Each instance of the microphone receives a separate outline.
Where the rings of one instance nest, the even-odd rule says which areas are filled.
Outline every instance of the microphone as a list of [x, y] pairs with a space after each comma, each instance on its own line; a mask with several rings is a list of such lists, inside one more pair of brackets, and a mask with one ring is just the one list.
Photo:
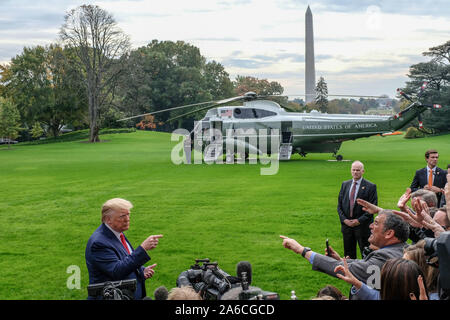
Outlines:
[[251, 284], [252, 280], [252, 267], [249, 261], [241, 261], [237, 264], [236, 269], [236, 273], [238, 278], [242, 281], [242, 273], [245, 272], [246, 272], [246, 276], [248, 284], [249, 285]]
[[165, 286], [161, 286], [154, 290], [154, 296], [155, 300], [166, 300], [168, 299], [168, 295], [169, 293], [166, 287]]

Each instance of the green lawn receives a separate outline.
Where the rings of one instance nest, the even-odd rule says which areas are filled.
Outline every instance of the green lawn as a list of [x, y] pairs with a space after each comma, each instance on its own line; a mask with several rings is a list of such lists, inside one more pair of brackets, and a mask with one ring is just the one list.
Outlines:
[[[101, 136], [108, 142], [94, 144], [71, 142], [25, 146], [15, 145], [9, 150], [0, 146], [0, 193], [2, 197], [0, 208], [0, 221], [2, 228], [0, 235], [0, 299], [86, 299], [88, 276], [84, 258], [85, 245], [90, 235], [100, 224], [100, 208], [105, 201], [116, 196], [130, 200], [133, 204], [131, 227], [125, 234], [136, 247], [150, 234], [164, 234], [158, 247], [150, 253], [152, 259], [148, 264], [157, 263], [155, 276], [147, 282], [147, 291], [151, 297], [155, 288], [162, 285], [172, 289], [179, 274], [190, 267], [195, 258], [209, 258], [230, 274], [234, 275], [236, 262], [249, 260], [253, 267], [253, 284], [267, 290], [278, 292], [282, 299], [289, 299], [291, 290], [295, 290], [299, 299], [311, 299], [319, 289], [327, 284], [335, 285], [347, 295], [349, 286], [342, 281], [312, 270], [307, 260], [281, 247], [280, 233], [289, 236], [319, 252], [323, 252], [326, 237], [335, 249], [342, 253], [342, 242], [336, 209], [338, 192], [342, 181], [350, 178], [350, 162], [332, 162], [330, 154], [310, 154], [305, 158], [295, 155], [291, 161], [281, 163], [278, 174], [270, 176], [260, 175], [261, 165], [174, 165], [170, 159], [171, 150], [175, 143], [170, 141], [170, 134], [138, 131], [133, 133], [114, 134]], [[440, 151], [440, 166], [445, 167], [450, 161], [450, 135], [408, 141], [400, 136], [368, 138], [344, 143], [340, 152], [345, 159], [360, 160], [365, 164], [366, 178], [377, 184], [380, 205], [387, 208], [395, 206], [398, 198], [410, 184], [415, 170], [425, 165], [423, 153], [430, 147]], [[81, 289], [67, 289], [66, 282], [69, 276], [65, 270], [72, 265], [81, 267]]]

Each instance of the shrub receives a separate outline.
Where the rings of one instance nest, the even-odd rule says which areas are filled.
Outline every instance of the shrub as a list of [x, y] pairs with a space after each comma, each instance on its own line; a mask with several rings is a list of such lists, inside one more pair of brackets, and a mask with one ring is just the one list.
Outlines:
[[406, 133], [404, 137], [405, 139], [409, 139], [422, 138], [426, 136], [426, 134], [418, 129], [414, 127], [409, 127], [406, 132]]

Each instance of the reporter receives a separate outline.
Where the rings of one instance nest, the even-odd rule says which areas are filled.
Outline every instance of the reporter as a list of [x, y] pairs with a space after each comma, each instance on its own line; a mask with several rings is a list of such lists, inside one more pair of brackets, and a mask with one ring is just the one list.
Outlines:
[[423, 282], [424, 276], [422, 271], [415, 261], [399, 258], [387, 260], [381, 271], [380, 281], [381, 287], [380, 291], [371, 288], [357, 279], [349, 270], [348, 265], [345, 259], [344, 264], [336, 267], [335, 271], [338, 277], [343, 280], [352, 285], [351, 292], [356, 297], [361, 300], [415, 300], [417, 296], [422, 300], [428, 300], [428, 295], [426, 286]]
[[[348, 260], [349, 269], [355, 276], [359, 280], [365, 283], [371, 275], [370, 267], [377, 266], [381, 269], [385, 262], [389, 259], [403, 256], [403, 248], [407, 245], [405, 241], [408, 239], [409, 229], [408, 225], [400, 218], [395, 215], [389, 210], [383, 210], [378, 215], [370, 226], [371, 234], [369, 238], [369, 243], [375, 248], [379, 248], [370, 253], [362, 259], [354, 259]], [[336, 277], [335, 268], [339, 265], [343, 265], [344, 261], [332, 248], [331, 257], [320, 254], [313, 251], [309, 248], [305, 247], [293, 239], [280, 235], [283, 240], [282, 244], [285, 248], [289, 249], [298, 254], [300, 254], [312, 264], [313, 270], [317, 270]]]
[[424, 247], [425, 243], [424, 239], [420, 241], [413, 245], [406, 247], [403, 258], [409, 260], [416, 262], [423, 272], [424, 276], [423, 280], [425, 283], [428, 290], [430, 300], [439, 300], [438, 284], [439, 272], [439, 268], [434, 267], [430, 265], [426, 262], [427, 258], [426, 259]]

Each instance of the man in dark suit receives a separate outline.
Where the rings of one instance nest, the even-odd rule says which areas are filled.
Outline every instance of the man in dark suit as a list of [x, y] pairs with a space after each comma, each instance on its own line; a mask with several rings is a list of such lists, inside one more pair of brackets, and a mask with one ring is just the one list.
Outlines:
[[[130, 210], [133, 206], [129, 201], [118, 198], [106, 201], [102, 208], [102, 223], [91, 236], [87, 244], [85, 254], [86, 262], [89, 274], [89, 284], [99, 283], [131, 279], [136, 279], [137, 283], [136, 290], [134, 293], [134, 299], [143, 299], [146, 295], [145, 284], [145, 280], [153, 276], [156, 264], [146, 267], [142, 266], [151, 259], [146, 252], [153, 249], [158, 245], [158, 240], [163, 235], [153, 235], [148, 237], [141, 245], [134, 249], [122, 232], [128, 230], [130, 223]], [[89, 296], [88, 299], [96, 299], [102, 297], [95, 297]]]
[[427, 167], [417, 170], [410, 187], [413, 192], [419, 189], [424, 189], [429, 190], [435, 193], [438, 199], [438, 207], [441, 202], [441, 198], [443, 193], [443, 189], [446, 183], [446, 176], [447, 172], [437, 166], [439, 155], [437, 150], [433, 149], [426, 151], [425, 155], [425, 159], [427, 163]]
[[365, 247], [369, 246], [368, 239], [370, 235], [370, 231], [369, 227], [373, 220], [373, 216], [363, 210], [356, 200], [357, 198], [365, 200], [373, 204], [377, 205], [377, 192], [376, 185], [362, 178], [364, 171], [364, 165], [359, 161], [354, 161], [351, 168], [352, 179], [343, 182], [340, 190], [337, 209], [341, 225], [341, 230], [343, 235], [344, 247], [344, 255], [356, 260], [357, 255], [356, 246], [357, 242], [362, 254]]

